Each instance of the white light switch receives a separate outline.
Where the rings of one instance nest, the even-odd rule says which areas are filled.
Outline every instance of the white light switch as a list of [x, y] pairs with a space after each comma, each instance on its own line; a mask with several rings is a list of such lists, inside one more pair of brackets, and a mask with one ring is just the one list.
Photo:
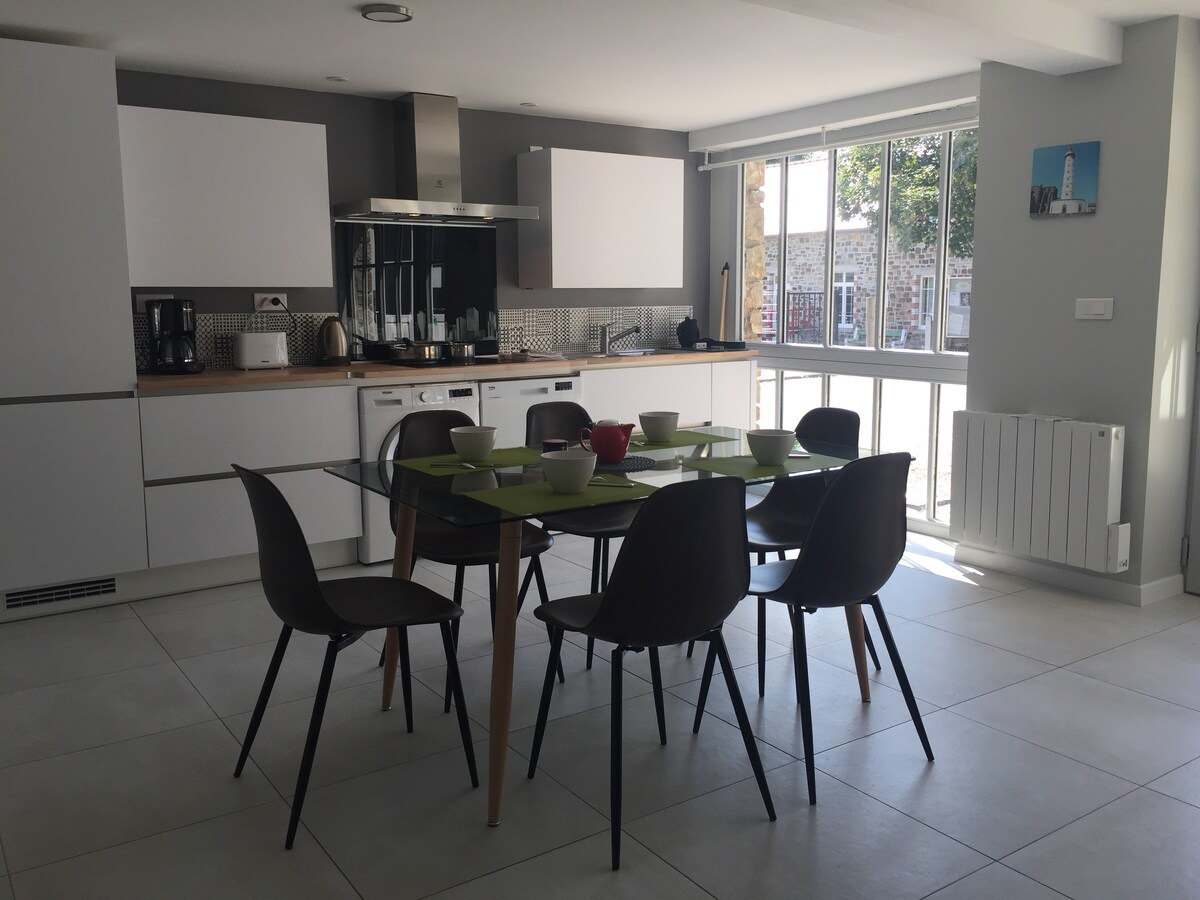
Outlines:
[[1109, 320], [1113, 318], [1113, 298], [1077, 298], [1075, 302], [1075, 319], [1080, 320]]

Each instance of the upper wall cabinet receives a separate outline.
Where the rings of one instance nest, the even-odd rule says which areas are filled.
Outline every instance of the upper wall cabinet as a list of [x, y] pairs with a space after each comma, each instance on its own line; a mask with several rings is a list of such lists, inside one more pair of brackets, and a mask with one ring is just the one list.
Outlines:
[[114, 56], [111, 52], [0, 38], [0, 277], [0, 397], [131, 392], [136, 382], [122, 194]]
[[133, 286], [221, 287], [226, 286], [332, 286], [332, 259], [325, 129], [323, 125], [138, 107], [120, 106], [119, 119], [130, 280]]
[[539, 207], [540, 219], [519, 222], [519, 285], [524, 288], [681, 288], [683, 284], [683, 160], [551, 148], [518, 155], [518, 203]]

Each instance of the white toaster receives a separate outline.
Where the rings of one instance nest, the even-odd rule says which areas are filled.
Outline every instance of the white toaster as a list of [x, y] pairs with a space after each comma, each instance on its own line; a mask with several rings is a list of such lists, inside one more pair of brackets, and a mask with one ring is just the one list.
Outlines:
[[289, 365], [288, 356], [287, 335], [282, 332], [244, 332], [233, 334], [233, 364], [235, 368], [246, 369], [283, 368]]

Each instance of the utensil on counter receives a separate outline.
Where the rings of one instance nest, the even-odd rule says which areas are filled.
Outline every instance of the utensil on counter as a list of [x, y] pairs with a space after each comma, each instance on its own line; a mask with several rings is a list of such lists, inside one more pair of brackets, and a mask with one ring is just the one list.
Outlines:
[[389, 357], [387, 361], [404, 365], [440, 365], [446, 360], [447, 346], [444, 342], [432, 341], [415, 341], [409, 338], [403, 338], [388, 345], [389, 351]]
[[476, 345], [474, 341], [451, 341], [449, 344], [449, 357], [451, 365], [473, 365], [476, 361]]

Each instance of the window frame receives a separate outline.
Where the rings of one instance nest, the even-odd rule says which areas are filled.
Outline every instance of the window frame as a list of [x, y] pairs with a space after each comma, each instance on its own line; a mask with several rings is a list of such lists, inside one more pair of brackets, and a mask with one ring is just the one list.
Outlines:
[[[784, 336], [777, 328], [772, 342], [747, 339], [747, 346], [758, 350], [763, 367], [799, 368], [819, 373], [876, 374], [880, 377], [904, 377], [964, 384], [969, 353], [949, 347], [945, 335], [950, 277], [947, 271], [948, 214], [952, 149], [956, 134], [979, 127], [977, 123], [965, 123], [951, 130], [927, 132], [942, 135], [944, 148], [939, 179], [939, 215], [935, 265], [936, 309], [928, 342], [931, 350], [910, 350], [886, 345], [883, 314], [874, 316], [874, 330], [880, 333], [866, 335], [866, 346], [845, 346], [839, 333], [833, 285], [835, 274], [846, 267], [834, 267], [834, 182], [836, 177], [837, 151], [850, 147], [828, 148], [830, 155], [825, 281], [826, 291], [824, 318], [826, 325], [823, 343], [783, 343]], [[891, 142], [912, 134], [874, 138], [866, 143], [881, 144], [881, 212], [878, 239], [880, 276], [876, 287], [875, 310], [883, 311], [884, 274], [887, 263], [887, 194], [890, 181]], [[745, 235], [746, 162], [737, 166], [738, 201], [736, 245], [739, 257], [736, 320], [739, 335], [745, 339], [743, 311]], [[776, 282], [785, 281], [787, 258], [786, 209], [788, 160], [794, 153], [773, 153], [770, 160], [780, 160], [780, 229], [776, 239]], [[783, 312], [776, 310], [777, 322]]]

